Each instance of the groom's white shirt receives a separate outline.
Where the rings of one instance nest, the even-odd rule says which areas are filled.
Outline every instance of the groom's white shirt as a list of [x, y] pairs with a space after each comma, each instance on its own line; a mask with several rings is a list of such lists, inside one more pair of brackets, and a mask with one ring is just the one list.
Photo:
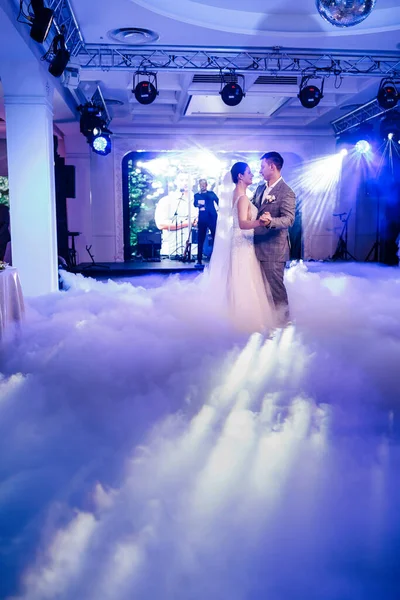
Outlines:
[[261, 203], [262, 205], [265, 201], [267, 196], [270, 195], [272, 189], [283, 179], [282, 176], [279, 179], [270, 186], [266, 183], [266, 187], [263, 194], [261, 201]]

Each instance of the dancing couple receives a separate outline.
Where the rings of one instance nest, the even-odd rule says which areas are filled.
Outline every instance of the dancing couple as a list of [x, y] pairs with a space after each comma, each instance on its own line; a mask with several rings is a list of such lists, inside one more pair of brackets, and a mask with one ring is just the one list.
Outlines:
[[284, 283], [284, 268], [289, 256], [288, 228], [293, 224], [295, 216], [295, 195], [292, 189], [286, 184], [281, 175], [284, 160], [278, 152], [268, 152], [262, 156], [260, 172], [265, 182], [260, 184], [251, 201], [245, 192], [254, 179], [248, 163], [236, 162], [225, 178], [220, 198], [220, 206], [214, 250], [211, 260], [209, 273], [211, 284], [223, 290], [225, 304], [228, 308], [229, 315], [238, 329], [249, 332], [254, 331], [265, 332], [276, 326], [285, 326], [289, 319], [288, 298]]

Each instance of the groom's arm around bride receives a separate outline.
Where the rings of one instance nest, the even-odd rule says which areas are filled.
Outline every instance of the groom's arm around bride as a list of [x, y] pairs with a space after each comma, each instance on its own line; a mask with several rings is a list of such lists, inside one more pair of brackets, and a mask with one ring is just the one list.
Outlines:
[[[271, 229], [288, 229], [293, 225], [295, 217], [295, 202], [296, 196], [292, 189], [284, 182], [282, 182], [282, 188], [287, 188], [281, 190], [279, 212], [279, 216], [272, 216], [272, 209], [268, 203], [260, 211], [260, 216], [265, 214], [269, 216], [269, 222], [266, 226]], [[264, 231], [260, 231], [260, 233], [265, 233], [265, 229]], [[271, 213], [268, 209], [271, 208]]]
[[[268, 200], [262, 202], [262, 196], [265, 186], [261, 186], [257, 189], [253, 198], [253, 202], [258, 210], [257, 219], [266, 214], [269, 218], [264, 227], [258, 227], [255, 231], [255, 243], [262, 243], [262, 241], [271, 240], [271, 232], [267, 230], [287, 230], [293, 225], [295, 217], [295, 207], [296, 197], [294, 192], [282, 179], [272, 191]], [[286, 234], [279, 236], [282, 242], [287, 240]], [[262, 239], [258, 239], [260, 235]]]

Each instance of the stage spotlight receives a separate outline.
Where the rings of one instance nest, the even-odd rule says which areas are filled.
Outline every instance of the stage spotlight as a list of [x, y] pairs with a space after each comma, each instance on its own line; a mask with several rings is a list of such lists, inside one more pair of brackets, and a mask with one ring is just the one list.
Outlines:
[[134, 93], [136, 99], [140, 104], [147, 105], [152, 103], [156, 98], [158, 93], [155, 87], [151, 82], [145, 81], [140, 81], [135, 88]]
[[220, 92], [221, 97], [223, 102], [228, 106], [237, 106], [242, 100], [245, 95], [241, 86], [237, 83], [227, 83]]
[[[233, 71], [226, 73], [220, 73], [221, 81], [221, 88], [219, 93], [224, 104], [231, 107], [239, 105], [245, 95], [244, 88], [245, 79], [243, 75], [237, 74]], [[242, 78], [242, 86], [238, 82], [238, 78]]]
[[80, 132], [87, 138], [89, 142], [96, 135], [100, 134], [102, 130], [102, 126], [105, 125], [101, 116], [101, 109], [97, 106], [90, 102], [89, 102], [84, 105], [80, 105], [77, 110], [81, 113], [80, 122]]
[[68, 63], [70, 58], [70, 54], [65, 45], [65, 41], [64, 34], [62, 33], [54, 37], [52, 44], [52, 49], [51, 51], [54, 55], [53, 59], [52, 59], [48, 69], [49, 73], [56, 77], [60, 77], [63, 73]]
[[346, 157], [344, 156], [348, 155], [348, 150], [346, 148], [342, 148], [339, 153], [342, 157]]
[[[96, 100], [94, 100], [95, 96], [93, 96], [92, 100], [83, 105], [80, 105], [77, 110], [81, 113], [80, 122], [80, 130], [95, 153], [102, 155], [108, 155], [111, 151], [111, 132], [107, 127], [110, 121], [107, 111], [102, 105], [98, 105]], [[97, 93], [102, 100], [102, 95], [100, 90]]]
[[109, 133], [102, 133], [96, 136], [95, 136], [91, 144], [94, 152], [101, 155], [108, 155], [111, 151], [111, 139]]
[[358, 142], [361, 144], [356, 148], [357, 153], [359, 148], [363, 148], [364, 144], [368, 144], [371, 149], [374, 138], [374, 127], [372, 123], [365, 122], [356, 128], [351, 128], [343, 132], [338, 136], [336, 141], [338, 149], [341, 149], [341, 146], [345, 145], [348, 151], [354, 150]]
[[307, 76], [302, 78], [302, 79], [298, 96], [303, 107], [309, 108], [313, 108], [317, 106], [323, 97], [324, 79], [322, 81], [321, 89], [314, 85], [306, 85], [311, 77]]
[[367, 152], [372, 149], [372, 145], [375, 139], [374, 125], [370, 122], [363, 122], [360, 126], [353, 130], [353, 128], [347, 132], [347, 138], [353, 145], [355, 149], [358, 154], [363, 154]]
[[358, 154], [365, 154], [369, 152], [371, 149], [371, 144], [366, 140], [360, 140], [355, 144], [355, 148]]
[[[39, 43], [43, 43], [46, 39], [52, 25], [54, 13], [51, 9], [44, 7], [44, 3], [43, 0], [31, 0], [30, 5], [35, 15], [27, 17], [32, 21], [30, 37]], [[22, 0], [21, 1], [21, 7], [22, 5]]]
[[380, 107], [386, 110], [394, 107], [398, 104], [399, 96], [397, 89], [395, 85], [391, 80], [383, 79], [381, 82], [377, 95], [377, 100]]
[[380, 135], [383, 140], [387, 140], [400, 139], [400, 115], [398, 111], [393, 111], [388, 114], [381, 120], [380, 127]]
[[[132, 91], [134, 94], [136, 99], [140, 104], [144, 105], [148, 105], [152, 103], [156, 98], [159, 93], [157, 89], [157, 73], [137, 72], [134, 76], [133, 87]], [[142, 75], [148, 78], [145, 80], [141, 80]], [[136, 83], [136, 77], [138, 77], [138, 83]]]

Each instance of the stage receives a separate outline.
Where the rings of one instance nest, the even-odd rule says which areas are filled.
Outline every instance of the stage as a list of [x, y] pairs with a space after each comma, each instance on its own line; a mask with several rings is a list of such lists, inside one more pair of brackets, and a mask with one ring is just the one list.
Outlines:
[[[195, 268], [195, 261], [187, 262], [165, 258], [158, 261], [140, 261], [95, 263], [97, 264], [85, 263], [81, 263], [71, 271], [75, 273], [80, 273], [85, 276], [97, 278], [100, 277], [108, 277], [112, 279], [115, 277], [132, 277], [136, 275], [155, 274], [173, 274], [199, 272], [203, 270]], [[202, 264], [207, 265], [206, 261]]]
[[[102, 279], [129, 278], [139, 276], [155, 274], [163, 275], [180, 274], [188, 275], [201, 273], [204, 270], [195, 268], [195, 261], [187, 262], [165, 258], [158, 261], [145, 261], [113, 262], [97, 263], [93, 265], [89, 263], [80, 263], [77, 267], [69, 270], [74, 273], [80, 273], [85, 276], [97, 279]], [[344, 261], [327, 259], [325, 260], [315, 260], [301, 261], [306, 266], [308, 271], [313, 272], [318, 272], [327, 270], [332, 273], [343, 272], [354, 275], [364, 277], [364, 273], [369, 273], [368, 268], [376, 266], [378, 268], [377, 272], [386, 274], [394, 268], [378, 263]], [[300, 261], [287, 261], [287, 268], [295, 264]], [[207, 267], [209, 261], [205, 260], [202, 264]]]

